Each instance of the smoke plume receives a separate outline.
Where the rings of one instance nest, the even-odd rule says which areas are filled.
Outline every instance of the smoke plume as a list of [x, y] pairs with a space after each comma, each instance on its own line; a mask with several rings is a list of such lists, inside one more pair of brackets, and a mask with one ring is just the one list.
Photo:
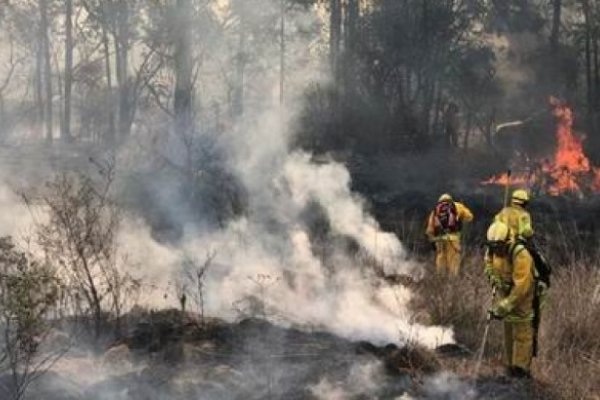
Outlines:
[[[247, 196], [247, 206], [243, 215], [230, 219], [220, 226], [198, 223], [176, 196], [157, 195], [162, 209], [177, 215], [179, 221], [194, 221], [182, 226], [183, 234], [178, 241], [158, 242], [149, 223], [140, 217], [126, 216], [119, 236], [121, 253], [127, 254], [128, 268], [143, 281], [142, 300], [147, 307], [177, 306], [177, 287], [181, 288], [182, 265], [190, 259], [201, 265], [210, 254], [214, 254], [204, 281], [205, 313], [231, 319], [254, 313], [281, 323], [328, 330], [346, 338], [371, 340], [379, 343], [416, 341], [430, 347], [453, 341], [452, 332], [441, 327], [426, 327], [412, 322], [407, 305], [412, 293], [404, 287], [392, 287], [382, 282], [364, 260], [370, 257], [388, 273], [417, 274], [421, 267], [408, 259], [400, 242], [393, 234], [382, 231], [377, 222], [365, 209], [365, 201], [351, 191], [351, 177], [344, 164], [333, 161], [314, 163], [310, 154], [294, 151], [289, 147], [295, 128], [295, 120], [302, 106], [302, 95], [308, 84], [327, 82], [321, 55], [313, 51], [324, 38], [294, 35], [297, 39], [286, 42], [286, 68], [284, 100], [280, 102], [280, 77], [277, 67], [280, 54], [273, 50], [262, 53], [271, 67], [254, 77], [247, 91], [244, 114], [231, 122], [231, 126], [222, 133], [199, 132], [199, 146], [209, 146], [219, 155], [215, 162], [235, 176]], [[148, 146], [141, 121], [137, 126], [140, 131], [117, 158], [129, 162], [120, 172], [125, 177], [133, 159], [145, 167], [147, 153], [137, 151]], [[290, 31], [321, 23], [312, 10], [294, 11], [287, 16]], [[327, 239], [317, 238], [310, 230], [307, 214], [316, 207], [319, 211], [329, 230]], [[169, 141], [167, 156], [178, 162], [186, 157], [184, 145], [176, 146]], [[316, 251], [320, 240], [332, 240], [326, 259]], [[212, 48], [214, 60], [224, 59], [227, 49], [214, 44]], [[5, 215], [14, 215], [3, 190], [0, 194]], [[350, 251], [331, 238], [352, 243], [359, 249]], [[162, 191], [160, 181], [149, 182], [147, 190]], [[217, 84], [212, 82], [203, 93], [209, 100]], [[221, 187], [208, 188], [218, 193]]]

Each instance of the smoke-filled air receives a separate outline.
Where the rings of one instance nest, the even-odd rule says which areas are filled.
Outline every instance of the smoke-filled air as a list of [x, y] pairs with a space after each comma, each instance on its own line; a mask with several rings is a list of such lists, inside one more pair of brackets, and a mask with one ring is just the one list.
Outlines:
[[368, 399], [595, 399], [598, 393], [600, 272], [598, 265], [600, 198], [600, 5], [588, 0], [451, 0], [0, 0], [0, 400]]

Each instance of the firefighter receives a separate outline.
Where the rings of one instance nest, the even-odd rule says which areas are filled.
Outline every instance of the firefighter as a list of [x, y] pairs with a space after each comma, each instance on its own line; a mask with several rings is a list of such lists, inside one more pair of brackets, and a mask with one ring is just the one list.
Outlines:
[[489, 311], [491, 318], [503, 320], [504, 324], [505, 356], [507, 375], [514, 377], [530, 377], [530, 367], [537, 343], [537, 329], [536, 320], [539, 324], [540, 314], [540, 308], [534, 306], [539, 299], [540, 293], [537, 289], [535, 266], [533, 258], [525, 246], [516, 240], [508, 225], [497, 220], [489, 228], [487, 232], [487, 250], [485, 256], [485, 275], [494, 288], [496, 294], [493, 305]]
[[513, 234], [515, 234], [518, 239], [525, 241], [531, 241], [534, 233], [531, 221], [531, 217], [529, 213], [526, 209], [530, 199], [529, 193], [526, 190], [518, 189], [512, 192], [510, 204], [505, 207], [495, 216], [494, 221], [499, 221], [507, 224]]
[[434, 210], [430, 214], [427, 221], [426, 234], [430, 242], [434, 244], [436, 252], [436, 273], [441, 274], [449, 273], [452, 276], [458, 276], [461, 260], [461, 233], [463, 222], [471, 222], [473, 219], [473, 214], [465, 205], [459, 202], [455, 202], [449, 194], [442, 194], [439, 199]]

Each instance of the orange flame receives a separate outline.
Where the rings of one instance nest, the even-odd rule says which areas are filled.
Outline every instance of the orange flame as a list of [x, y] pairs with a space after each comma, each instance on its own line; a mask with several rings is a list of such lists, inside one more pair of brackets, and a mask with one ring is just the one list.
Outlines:
[[[536, 162], [530, 173], [513, 176], [510, 180], [511, 184], [530, 187], [535, 186], [539, 187], [546, 192], [552, 195], [558, 195], [569, 192], [580, 193], [584, 190], [600, 191], [600, 168], [593, 167], [584, 152], [582, 140], [573, 133], [573, 125], [574, 119], [573, 112], [567, 104], [551, 96], [549, 101], [553, 108], [553, 114], [557, 121], [556, 135], [557, 141], [557, 147], [555, 151], [553, 160], [546, 159], [540, 162]], [[506, 173], [490, 178], [482, 183], [486, 184], [505, 185], [510, 182]]]
[[510, 179], [507, 173], [505, 173], [492, 177], [482, 182], [484, 184], [491, 184], [503, 186], [509, 184], [513, 185], [526, 186], [533, 182], [533, 179], [524, 174], [520, 174], [511, 176]]
[[573, 119], [572, 110], [565, 105], [560, 103], [555, 99], [551, 97], [551, 103], [555, 106], [553, 114], [558, 119], [557, 135], [558, 145], [555, 156], [555, 167], [559, 168], [563, 167], [572, 172], [586, 172], [590, 171], [590, 164], [588, 159], [584, 154], [581, 140], [572, 134]]

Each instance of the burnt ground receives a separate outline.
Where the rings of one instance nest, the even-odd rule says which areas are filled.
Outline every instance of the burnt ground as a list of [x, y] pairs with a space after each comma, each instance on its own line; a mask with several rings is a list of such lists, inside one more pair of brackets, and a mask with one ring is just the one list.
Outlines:
[[[240, 399], [513, 399], [550, 398], [544, 384], [516, 382], [502, 377], [500, 363], [485, 367], [478, 377], [472, 377], [473, 354], [458, 347], [444, 347], [436, 351], [392, 345], [378, 346], [364, 342], [353, 342], [319, 331], [278, 327], [260, 320], [246, 320], [235, 323], [213, 320], [201, 327], [191, 318], [182, 318], [178, 312], [165, 312], [133, 321], [124, 339], [100, 352], [76, 349], [65, 357], [70, 368], [55, 368], [34, 382], [27, 397], [31, 400], [68, 400]], [[385, 230], [395, 232], [412, 253], [423, 254], [429, 249], [421, 234], [425, 217], [441, 192], [450, 191], [474, 211], [476, 219], [464, 236], [468, 246], [476, 247], [483, 242], [483, 233], [492, 216], [502, 206], [502, 188], [482, 187], [477, 179], [443, 181], [446, 170], [439, 171], [425, 166], [397, 165], [392, 163], [367, 169], [363, 166], [351, 167], [354, 189], [364, 195], [372, 212]], [[558, 235], [564, 243], [558, 254], [575, 245], [569, 238], [577, 238], [577, 244], [597, 242], [600, 220], [600, 202], [598, 197], [579, 198], [573, 197], [550, 198], [541, 196], [536, 199], [531, 210], [540, 237]], [[0, 390], [8, 377], [0, 378]], [[412, 175], [404, 173], [410, 168]]]
[[68, 362], [76, 366], [65, 373], [57, 368], [35, 382], [27, 398], [32, 400], [43, 399], [96, 400], [212, 399], [487, 399], [515, 399], [546, 398], [538, 384], [524, 384], [497, 376], [493, 370], [485, 371], [477, 380], [444, 372], [452, 363], [455, 371], [458, 363], [468, 370], [473, 355], [457, 346], [447, 346], [431, 351], [417, 347], [377, 346], [367, 342], [353, 342], [322, 332], [279, 327], [263, 320], [247, 319], [233, 324], [211, 319], [201, 327], [194, 316], [184, 317], [176, 310], [147, 315], [132, 326], [127, 336], [90, 361], [87, 354], [82, 355], [93, 368], [88, 367], [74, 355]]
[[[466, 226], [464, 244], [474, 250], [484, 245], [486, 230], [493, 217], [503, 206], [505, 188], [500, 186], [488, 186], [481, 183], [485, 178], [502, 171], [501, 166], [485, 157], [463, 154], [446, 155], [434, 153], [422, 156], [400, 157], [386, 157], [365, 160], [358, 158], [344, 161], [352, 175], [352, 189], [363, 196], [370, 210], [385, 231], [394, 232], [412, 254], [420, 255], [427, 254], [430, 248], [424, 236], [425, 220], [440, 195], [445, 192], [451, 193], [456, 200], [464, 202], [475, 214], [474, 222]], [[596, 260], [600, 246], [600, 193], [573, 193], [560, 196], [551, 196], [541, 191], [534, 192], [529, 208], [532, 218], [538, 246], [544, 249], [548, 258], [556, 265], [570, 263], [574, 254]]]

